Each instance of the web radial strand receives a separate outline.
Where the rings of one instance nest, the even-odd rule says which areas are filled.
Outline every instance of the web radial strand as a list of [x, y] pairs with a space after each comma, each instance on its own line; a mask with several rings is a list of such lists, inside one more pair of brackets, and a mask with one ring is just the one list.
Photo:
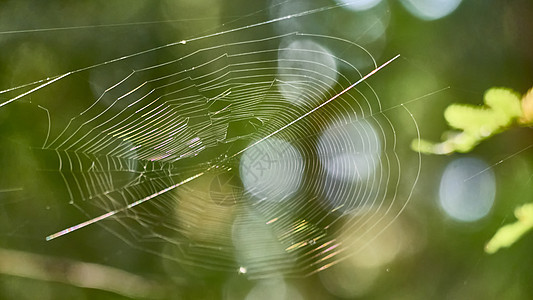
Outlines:
[[[42, 169], [56, 177], [62, 184], [58, 187], [65, 199], [90, 218], [48, 237], [52, 239], [97, 222], [131, 245], [179, 264], [214, 270], [245, 273], [253, 277], [265, 277], [280, 273], [290, 276], [301, 276], [321, 270], [359, 251], [375, 231], [368, 228], [385, 229], [405, 206], [417, 176], [404, 176], [404, 166], [396, 151], [401, 137], [396, 131], [399, 125], [382, 107], [379, 97], [366, 79], [380, 69], [365, 49], [352, 42], [329, 36], [297, 33], [270, 35], [256, 31], [253, 39], [227, 33], [223, 39], [216, 35], [197, 42], [177, 43], [115, 62], [74, 72], [95, 76], [109, 75], [112, 79], [89, 96], [80, 95], [79, 105], [69, 116], [51, 120], [53, 125], [44, 146], [38, 150]], [[359, 70], [351, 62], [354, 56], [367, 61], [368, 69]], [[57, 78], [50, 85], [69, 84], [73, 77]], [[400, 108], [393, 113], [408, 114]], [[405, 129], [414, 124], [402, 124], [400, 128]], [[98, 230], [92, 226], [83, 230]], [[56, 224], [64, 228], [70, 224]]]

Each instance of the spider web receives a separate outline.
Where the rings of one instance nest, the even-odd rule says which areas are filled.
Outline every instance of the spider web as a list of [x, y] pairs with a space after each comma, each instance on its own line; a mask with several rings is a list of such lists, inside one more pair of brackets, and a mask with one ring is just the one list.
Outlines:
[[[4, 106], [28, 98], [50, 117], [43, 146], [35, 150], [40, 171], [62, 183], [56, 193], [88, 217], [77, 224], [57, 224], [59, 232], [48, 236], [48, 241], [94, 223], [101, 225], [132, 246], [182, 264], [215, 270], [246, 273], [253, 278], [276, 275], [299, 276], [320, 271], [359, 251], [393, 222], [406, 206], [418, 177], [419, 158], [400, 158], [398, 144], [405, 148], [417, 133], [416, 122], [404, 105], [382, 108], [378, 94], [366, 80], [379, 66], [366, 49], [352, 41], [328, 35], [294, 32], [280, 34], [264, 29], [266, 25], [331, 9], [324, 7], [268, 21], [165, 45], [3, 91], [17, 94], [0, 104]], [[66, 114], [46, 106], [47, 90], [61, 91], [95, 70], [100, 74], [114, 74], [119, 79], [108, 83], [95, 98], [83, 92], [73, 95]], [[412, 133], [403, 141], [397, 131], [399, 127]], [[399, 119], [410, 120], [410, 124], [396, 124]], [[411, 164], [406, 172], [403, 160]]]

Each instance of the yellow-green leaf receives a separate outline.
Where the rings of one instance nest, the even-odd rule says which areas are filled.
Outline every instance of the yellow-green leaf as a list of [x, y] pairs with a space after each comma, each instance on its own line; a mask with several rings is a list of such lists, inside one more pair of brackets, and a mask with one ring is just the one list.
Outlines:
[[450, 126], [457, 129], [461, 129], [467, 131], [474, 131], [478, 129], [485, 124], [492, 122], [492, 113], [490, 110], [479, 107], [469, 105], [461, 104], [452, 104], [447, 107], [444, 113], [444, 117]]
[[490, 254], [496, 253], [499, 249], [508, 247], [515, 243], [520, 237], [533, 228], [533, 203], [529, 203], [518, 207], [515, 211], [515, 215], [518, 220], [514, 223], [506, 225], [500, 228], [489, 242], [485, 245], [485, 251]]
[[520, 95], [510, 89], [504, 88], [491, 88], [485, 92], [484, 99], [485, 104], [493, 109], [498, 112], [502, 112], [509, 121], [510, 121], [521, 116], [522, 112], [520, 100]]
[[411, 144], [411, 149], [415, 150], [414, 151], [426, 154], [438, 154], [436, 155], [448, 154], [454, 151], [454, 147], [448, 143], [444, 142], [445, 143], [435, 143], [427, 141], [427, 140], [420, 139], [418, 140], [413, 140]]
[[522, 115], [519, 121], [521, 124], [529, 126], [533, 124], [533, 89], [530, 89], [524, 96], [521, 101], [522, 113]]
[[[444, 113], [444, 116], [450, 127], [463, 131], [450, 137], [444, 137], [441, 143], [431, 143], [425, 141], [419, 145], [412, 144], [412, 148], [416, 151], [431, 154], [447, 154], [455, 151], [460, 152], [469, 152], [482, 141], [496, 134], [505, 130], [515, 122], [520, 117], [518, 123], [529, 126], [533, 121], [533, 93], [530, 91], [521, 102], [518, 94], [510, 89], [502, 88], [492, 88], [487, 90], [484, 96], [484, 100], [485, 106], [477, 106], [466, 104], [452, 104], [447, 107]], [[528, 114], [522, 112], [523, 108]]]

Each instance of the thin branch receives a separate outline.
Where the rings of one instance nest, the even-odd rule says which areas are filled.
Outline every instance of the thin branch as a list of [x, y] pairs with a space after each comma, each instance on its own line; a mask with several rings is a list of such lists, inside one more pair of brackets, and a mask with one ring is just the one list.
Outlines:
[[153, 299], [164, 298], [169, 289], [160, 284], [137, 275], [118, 269], [101, 265], [57, 258], [36, 254], [14, 250], [0, 249], [0, 273], [8, 275], [21, 277], [30, 279], [62, 283], [79, 287], [96, 289], [111, 292], [133, 298], [148, 298]]

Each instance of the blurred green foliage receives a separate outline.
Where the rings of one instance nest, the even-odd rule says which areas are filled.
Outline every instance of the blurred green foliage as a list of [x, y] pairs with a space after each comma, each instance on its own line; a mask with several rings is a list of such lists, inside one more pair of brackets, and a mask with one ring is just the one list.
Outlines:
[[[484, 96], [485, 107], [461, 104], [452, 104], [445, 109], [444, 116], [449, 126], [463, 131], [459, 132], [446, 132], [444, 141], [440, 143], [433, 143], [422, 139], [413, 141], [411, 147], [416, 151], [427, 154], [449, 154], [453, 152], [470, 152], [481, 142], [500, 132], [510, 129], [512, 125], [529, 126], [533, 125], [533, 88], [521, 98], [517, 92], [506, 88], [492, 88], [487, 90]], [[520, 206], [515, 209], [515, 215], [518, 221], [514, 223], [501, 227], [485, 247], [486, 252], [492, 254], [504, 247], [509, 247], [527, 232], [533, 228], [533, 203]]]
[[465, 153], [470, 151], [477, 145], [484, 140], [489, 138], [496, 134], [508, 129], [512, 124], [519, 124], [523, 126], [530, 126], [532, 121], [526, 118], [526, 114], [529, 115], [530, 111], [522, 111], [522, 106], [525, 108], [528, 97], [525, 96], [521, 102], [519, 94], [510, 89], [504, 88], [492, 88], [487, 90], [484, 96], [485, 107], [465, 104], [452, 104], [446, 108], [444, 115], [445, 119], [450, 127], [457, 129], [462, 131], [452, 131], [444, 133], [444, 141], [440, 143], [434, 143], [424, 140], [414, 140], [412, 143], [413, 150], [428, 154], [449, 154], [455, 152], [460, 152]]
[[533, 203], [528, 203], [516, 208], [514, 214], [518, 220], [516, 222], [503, 226], [499, 229], [491, 240], [486, 244], [485, 250], [487, 253], [492, 254], [498, 251], [499, 249], [511, 246], [512, 245], [527, 232], [533, 228]]

